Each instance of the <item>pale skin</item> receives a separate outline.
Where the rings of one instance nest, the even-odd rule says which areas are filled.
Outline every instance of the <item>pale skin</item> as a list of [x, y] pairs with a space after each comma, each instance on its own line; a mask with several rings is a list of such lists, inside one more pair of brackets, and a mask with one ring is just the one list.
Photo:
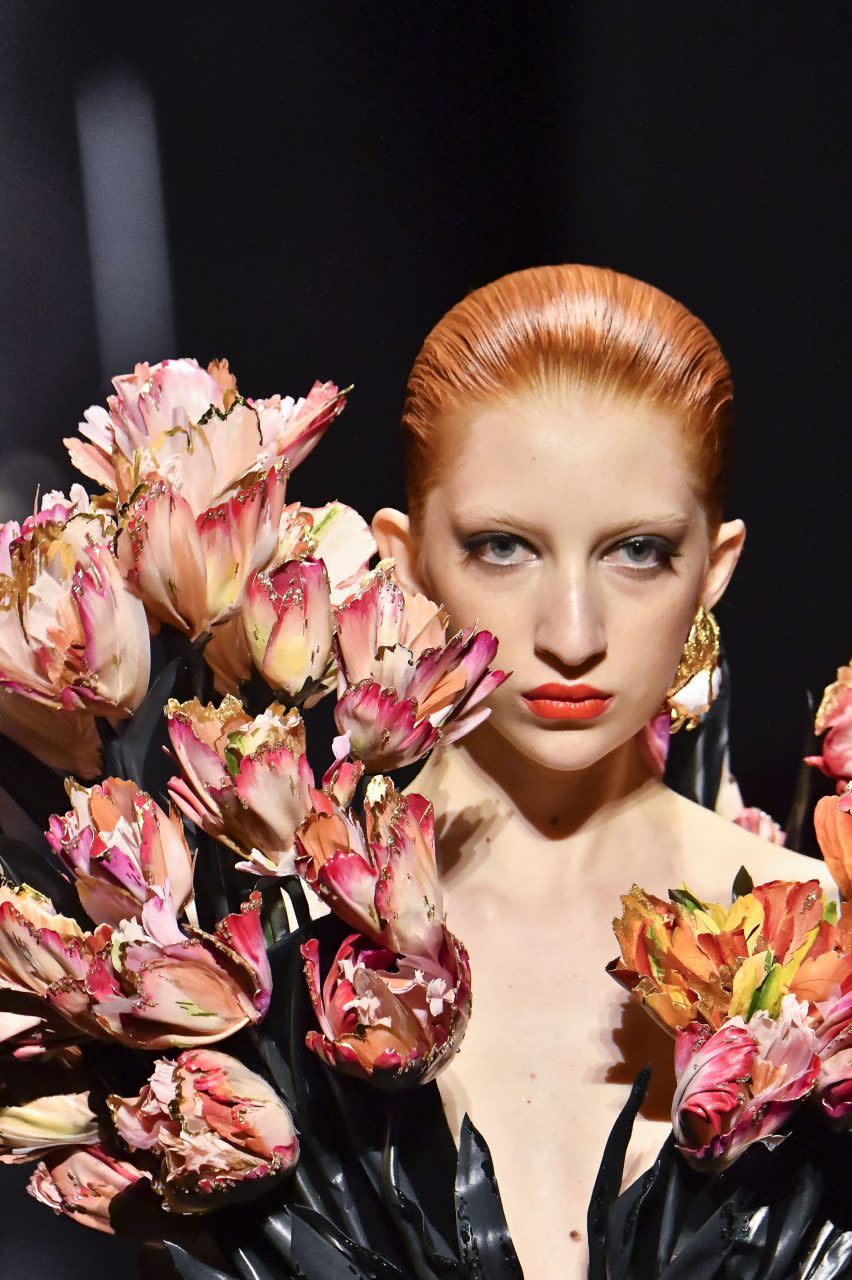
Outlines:
[[[721, 599], [742, 550], [746, 530], [740, 519], [711, 524], [680, 423], [661, 408], [580, 389], [532, 392], [468, 409], [440, 423], [441, 438], [453, 443], [416, 533], [403, 513], [388, 508], [377, 513], [373, 526], [382, 556], [394, 557], [404, 584], [444, 603], [455, 627], [477, 623], [499, 636], [499, 665], [513, 675], [492, 697], [491, 718], [461, 743], [434, 752], [412, 787], [432, 800], [439, 818], [438, 843], [449, 925], [470, 950], [475, 1007], [462, 1049], [438, 1082], [455, 1135], [466, 1110], [489, 1142], [513, 1239], [530, 1280], [586, 1276], [586, 1210], [606, 1139], [637, 1071], [651, 1061], [655, 1078], [631, 1143], [625, 1185], [648, 1167], [668, 1132], [673, 1083], [671, 1042], [604, 971], [618, 949], [609, 924], [633, 881], [659, 895], [684, 882], [705, 898], [729, 901], [732, 879], [744, 864], [755, 881], [817, 878], [833, 888], [821, 864], [760, 840], [667, 789], [655, 776], [639, 748], [639, 732], [661, 707], [698, 604], [710, 609]], [[552, 681], [584, 682], [612, 696], [603, 714], [586, 721], [540, 720], [520, 695]]]

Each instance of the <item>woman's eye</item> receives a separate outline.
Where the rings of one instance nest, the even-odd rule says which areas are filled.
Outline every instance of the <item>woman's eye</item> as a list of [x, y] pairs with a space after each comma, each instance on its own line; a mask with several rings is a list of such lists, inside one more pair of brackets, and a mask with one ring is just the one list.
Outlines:
[[470, 557], [484, 563], [496, 565], [513, 565], [525, 562], [533, 558], [532, 550], [522, 539], [507, 533], [490, 533], [465, 540], [465, 549]]
[[670, 564], [675, 554], [674, 549], [666, 540], [651, 536], [637, 536], [621, 542], [606, 553], [605, 559], [610, 562], [633, 569], [644, 570], [657, 569]]

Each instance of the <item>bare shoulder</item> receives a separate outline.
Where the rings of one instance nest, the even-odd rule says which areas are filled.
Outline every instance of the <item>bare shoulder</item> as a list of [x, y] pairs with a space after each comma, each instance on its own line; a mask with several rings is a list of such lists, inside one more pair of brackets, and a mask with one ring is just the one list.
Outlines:
[[771, 880], [802, 880], [817, 879], [833, 898], [837, 896], [836, 886], [822, 861], [765, 841], [737, 826], [729, 820], [681, 796], [672, 795], [672, 802], [681, 839], [687, 873], [685, 879], [692, 882], [691, 887], [705, 899], [711, 896], [724, 900], [730, 892], [733, 880], [740, 868], [745, 867], [754, 882], [759, 883]]

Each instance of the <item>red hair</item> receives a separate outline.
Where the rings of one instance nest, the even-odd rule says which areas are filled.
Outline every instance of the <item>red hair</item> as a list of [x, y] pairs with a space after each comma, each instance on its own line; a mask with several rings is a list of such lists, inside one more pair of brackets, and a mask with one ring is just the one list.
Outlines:
[[447, 456], [438, 446], [443, 418], [451, 413], [526, 391], [581, 387], [647, 402], [674, 412], [682, 423], [704, 497], [714, 519], [721, 518], [732, 396], [730, 369], [717, 341], [704, 324], [681, 304], [650, 285], [611, 270], [578, 265], [533, 268], [512, 273], [469, 294], [440, 320], [426, 339], [412, 367], [402, 422], [406, 438], [409, 513], [416, 529], [420, 524], [425, 500]]

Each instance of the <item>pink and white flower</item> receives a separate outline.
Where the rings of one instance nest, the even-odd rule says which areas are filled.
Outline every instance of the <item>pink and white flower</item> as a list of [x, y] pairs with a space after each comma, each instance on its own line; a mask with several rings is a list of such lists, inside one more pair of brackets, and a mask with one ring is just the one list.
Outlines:
[[266, 1081], [229, 1055], [204, 1048], [183, 1052], [177, 1059], [156, 1061], [153, 1074], [138, 1096], [129, 1099], [113, 1095], [108, 1100], [117, 1133], [132, 1150], [145, 1150], [160, 1159], [160, 1173], [155, 1184], [168, 1209], [177, 1212], [204, 1212], [216, 1207], [222, 1199], [251, 1198], [261, 1194], [296, 1164], [300, 1148], [289, 1109]]
[[435, 859], [433, 810], [423, 796], [399, 794], [389, 778], [379, 775], [370, 781], [365, 798], [365, 825], [363, 829], [354, 816], [325, 797], [315, 799], [313, 811], [296, 831], [296, 870], [340, 918], [392, 952], [436, 961], [445, 948], [444, 908]]
[[122, 920], [139, 916], [153, 886], [168, 890], [179, 913], [193, 898], [193, 857], [187, 845], [182, 824], [173, 810], [168, 815], [133, 782], [109, 777], [96, 787], [84, 788], [69, 778], [65, 786], [73, 808], [63, 816], [52, 815], [46, 836], [52, 848], [74, 878], [83, 908], [94, 922], [118, 925]]
[[332, 655], [332, 624], [330, 586], [326, 568], [322, 561], [286, 561], [277, 569], [255, 573], [248, 582], [242, 616], [247, 645], [254, 664], [271, 688], [294, 701], [302, 701], [319, 691], [329, 674]]
[[852, 663], [837, 670], [837, 680], [826, 688], [816, 716], [814, 728], [815, 733], [824, 735], [821, 755], [806, 757], [806, 762], [820, 769], [825, 775], [838, 781], [838, 790], [852, 779]]
[[714, 1033], [704, 1024], [692, 1023], [676, 1031], [675, 1066], [677, 1085], [672, 1106], [672, 1122], [679, 1149], [694, 1167], [720, 1169], [730, 1164], [757, 1140], [773, 1147], [785, 1136], [779, 1132], [790, 1116], [796, 1104], [814, 1090], [821, 1070], [816, 1036], [807, 1019], [807, 1003], [800, 1004], [794, 995], [786, 995], [777, 1021], [761, 1010], [747, 1022], [735, 1016]]
[[836, 1124], [847, 1127], [852, 1123], [852, 991], [841, 995], [840, 990], [816, 1007], [820, 1020], [817, 1029], [817, 1045], [821, 1060], [821, 1067], [817, 1091], [823, 1111]]
[[398, 584], [392, 562], [385, 561], [369, 574], [357, 595], [335, 610], [335, 649], [339, 670], [335, 720], [342, 735], [348, 735], [351, 750], [371, 772], [394, 769], [417, 761], [439, 741], [450, 742], [470, 731], [490, 713], [478, 704], [506, 678], [505, 672], [488, 670], [497, 650], [497, 641], [489, 632], [466, 628], [446, 641], [446, 615], [423, 595], [409, 596]]
[[655, 777], [663, 778], [671, 740], [671, 716], [669, 711], [664, 711], [658, 715], [643, 728], [638, 737], [640, 751], [645, 761]]
[[129, 581], [140, 594], [152, 619], [171, 625], [196, 640], [234, 615], [239, 608], [249, 575], [273, 562], [290, 540], [290, 518], [296, 514], [297, 506], [285, 507], [286, 467], [282, 462], [267, 469], [245, 475], [231, 494], [207, 506], [189, 499], [186, 486], [180, 488], [162, 476], [152, 473], [137, 490], [124, 512], [117, 545], [119, 560]]
[[[0, 978], [0, 1001], [10, 999], [20, 1005], [20, 1011], [11, 1011], [0, 1008], [0, 1066], [6, 1059], [13, 1059], [19, 1062], [32, 1058], [39, 1058], [42, 1062], [58, 1056], [66, 1061], [79, 1055], [73, 1041], [80, 1037], [64, 1018], [54, 1015], [37, 996], [24, 997], [12, 987], [6, 986]], [[26, 1004], [33, 1012], [22, 1011]], [[9, 996], [10, 991], [15, 991], [15, 995]]]
[[734, 824], [775, 845], [783, 846], [786, 841], [786, 835], [778, 822], [763, 810], [753, 807], [744, 807], [733, 819]]
[[248, 716], [239, 700], [229, 695], [217, 706], [200, 704], [197, 699], [182, 703], [171, 700], [165, 710], [170, 741], [183, 776], [170, 779], [169, 794], [184, 816], [239, 855], [238, 868], [255, 874], [292, 875], [295, 855], [294, 831], [310, 810], [314, 776], [307, 759], [304, 725], [300, 715], [275, 702], [259, 717]]
[[[84, 979], [104, 948], [109, 946], [110, 930], [104, 925], [93, 933], [84, 932], [75, 920], [56, 913], [51, 900], [26, 885], [16, 888], [0, 882], [0, 989], [27, 993], [46, 998], [53, 989], [66, 983]], [[89, 1031], [88, 1023], [81, 1029]]]
[[79, 431], [89, 444], [74, 436], [63, 441], [76, 469], [126, 500], [135, 483], [133, 464], [136, 453], [169, 432], [198, 422], [212, 405], [224, 410], [226, 394], [234, 388], [225, 361], [220, 367], [216, 361], [206, 372], [193, 359], [171, 359], [152, 366], [147, 363], [137, 364], [131, 374], [117, 376], [112, 382], [116, 393], [107, 400], [107, 408], [92, 406], [85, 414]]
[[9, 1164], [24, 1163], [38, 1158], [53, 1148], [59, 1147], [92, 1145], [98, 1142], [98, 1126], [96, 1117], [90, 1108], [88, 1091], [38, 1097], [17, 1105], [0, 1107], [0, 1163]]
[[[91, 510], [74, 514], [66, 521], [32, 517], [20, 531], [15, 523], [4, 525], [0, 542], [0, 688], [59, 710], [117, 717], [133, 712], [146, 693], [150, 671], [150, 648], [144, 607], [126, 584], [108, 544], [115, 529], [108, 518]], [[26, 721], [19, 703], [11, 709], [11, 719], [26, 746]], [[42, 742], [43, 720], [35, 713], [35, 743]]]
[[254, 893], [242, 909], [219, 922], [214, 935], [189, 927], [180, 929], [171, 898], [153, 887], [139, 919], [126, 920], [117, 928], [102, 924], [93, 932], [84, 932], [76, 922], [56, 914], [50, 901], [31, 889], [0, 885], [0, 992], [38, 996], [46, 1003], [45, 1014], [60, 1016], [82, 1036], [117, 1040], [132, 1047], [151, 1049], [179, 1048], [210, 1044], [262, 1019], [269, 1005], [272, 981], [259, 918], [260, 897]]
[[463, 1038], [471, 1007], [470, 969], [466, 949], [445, 929], [438, 961], [424, 962], [406, 957], [396, 957], [392, 951], [354, 933], [344, 940], [323, 983], [321, 978], [318, 939], [312, 938], [301, 947], [308, 990], [322, 1031], [308, 1031], [305, 1044], [331, 1066], [389, 1088], [429, 1082], [452, 1059]]
[[[304, 458], [345, 405], [345, 395], [332, 383], [316, 383], [307, 397], [296, 401], [278, 396], [254, 401], [241, 398], [226, 361], [213, 361], [205, 371], [192, 359], [171, 359], [154, 365], [138, 364], [132, 373], [113, 379], [115, 395], [109, 397], [106, 409], [95, 405], [87, 411], [79, 430], [87, 443], [74, 436], [64, 441], [75, 468], [117, 494], [120, 502], [126, 502], [139, 479], [152, 470], [164, 475], [170, 470], [177, 436], [195, 427], [204, 427], [205, 441], [200, 450], [216, 458], [213, 469], [221, 482], [209, 490], [208, 499], [238, 479], [247, 469], [286, 457], [290, 471]], [[208, 457], [194, 471], [210, 469]]]
[[340, 391], [334, 383], [316, 381], [306, 397], [295, 400], [291, 397], [277, 395], [267, 398], [249, 399], [248, 403], [258, 412], [263, 447], [279, 457], [286, 457], [291, 471], [311, 452], [331, 423], [345, 407], [346, 391]]
[[188, 926], [182, 932], [169, 897], [154, 892], [141, 912], [141, 921], [131, 920], [110, 931], [106, 946], [81, 977], [53, 984], [45, 995], [53, 1007], [75, 1025], [90, 1029], [101, 1038], [116, 1039], [132, 1047], [151, 1050], [212, 1044], [263, 1018], [270, 1002], [271, 979], [259, 915], [260, 897], [255, 893], [239, 912], [228, 916], [217, 925], [214, 936]]
[[[286, 546], [281, 542], [275, 565], [289, 560], [310, 558], [323, 561], [328, 576], [331, 604], [341, 604], [361, 579], [376, 548], [369, 526], [355, 510], [336, 500], [321, 508], [300, 507], [290, 518], [290, 536]], [[237, 615], [218, 625], [204, 652], [205, 659], [213, 671], [215, 689], [221, 694], [238, 694], [240, 685], [251, 677], [252, 659], [242, 617]], [[334, 678], [333, 667], [318, 693], [325, 693]], [[274, 563], [267, 572], [274, 572]]]
[[27, 1190], [37, 1200], [58, 1214], [62, 1214], [74, 1221], [105, 1233], [115, 1234], [111, 1219], [111, 1207], [116, 1198], [132, 1188], [142, 1179], [150, 1179], [150, 1174], [126, 1160], [118, 1160], [99, 1145], [54, 1150], [38, 1164], [29, 1181]]

